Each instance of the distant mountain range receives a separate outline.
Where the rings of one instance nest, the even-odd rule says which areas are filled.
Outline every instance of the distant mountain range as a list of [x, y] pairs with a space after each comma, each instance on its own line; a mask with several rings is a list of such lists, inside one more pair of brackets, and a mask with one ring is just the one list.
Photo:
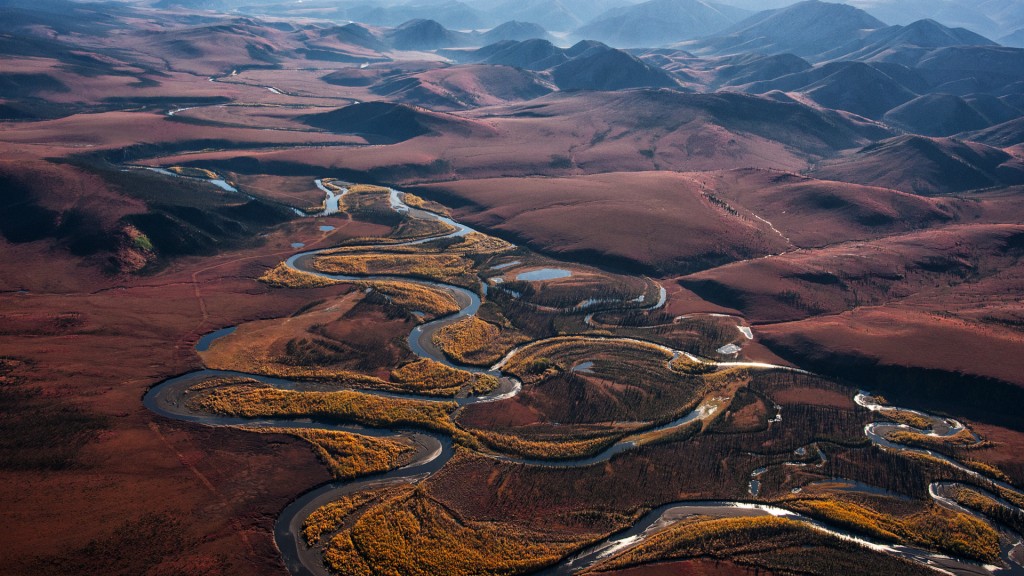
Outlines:
[[748, 11], [718, 3], [699, 0], [649, 0], [639, 4], [614, 8], [600, 15], [592, 21], [573, 32], [576, 37], [599, 40], [618, 47], [648, 47], [668, 44], [683, 40], [705, 36], [710, 33], [724, 29], [749, 15]]
[[668, 73], [625, 52], [595, 41], [582, 41], [569, 48], [560, 48], [545, 40], [534, 39], [521, 42], [506, 41], [472, 51], [448, 54], [467, 62], [510, 66], [535, 71], [548, 71], [557, 87], [563, 90], [614, 90], [638, 87], [679, 87], [678, 83]]
[[539, 25], [525, 22], [513, 21], [506, 22], [485, 32], [464, 32], [448, 29], [435, 20], [423, 19], [415, 19], [404, 22], [393, 28], [381, 28], [358, 23], [352, 23], [330, 29], [326, 34], [335, 36], [341, 43], [376, 51], [399, 50], [433, 50], [449, 48], [487, 45], [502, 41], [511, 41], [531, 39], [551, 39], [550, 35]]
[[[532, 100], [555, 91], [610, 91], [657, 87], [701, 93], [723, 90], [746, 93], [782, 104], [801, 104], [837, 111], [877, 126], [930, 137], [949, 137], [967, 133], [1018, 146], [1019, 120], [1024, 114], [1024, 50], [1001, 45], [968, 29], [949, 27], [931, 18], [893, 26], [854, 6], [812, 0], [752, 14], [711, 0], [653, 0], [609, 8], [607, 1], [599, 0], [586, 8], [594, 19], [578, 29], [609, 40], [590, 38], [562, 47], [572, 35], [550, 35], [540, 24], [514, 19], [480, 32], [451, 29], [435, 19], [415, 18], [390, 27], [353, 22], [337, 26], [274, 22], [251, 18], [191, 18], [196, 23], [171, 30], [152, 29], [135, 32], [142, 52], [175, 59], [182, 70], [210, 76], [229, 73], [241, 63], [272, 69], [293, 59], [363, 65], [323, 74], [322, 82], [347, 87], [366, 87], [372, 95], [404, 104], [453, 111]], [[46, 21], [60, 34], [73, 34], [80, 26], [57, 17], [61, 11], [54, 0], [44, 0], [37, 9], [16, 8], [0, 26], [0, 32], [21, 33], [31, 22]], [[53, 74], [41, 73], [32, 76], [0, 75], [0, 84], [8, 94], [28, 97], [71, 90], [67, 81]], [[57, 58], [75, 70], [85, 70], [85, 64], [72, 58], [61, 40], [36, 37], [30, 42], [0, 39], [0, 49], [17, 54]], [[111, 19], [96, 4], [74, 8], [99, 26]], [[622, 49], [615, 43], [629, 43], [636, 33], [652, 44], [672, 43], [667, 47]], [[582, 2], [546, 3], [548, 10], [580, 11]], [[90, 75], [121, 74], [116, 67], [89, 63]], [[378, 65], [395, 59], [419, 62], [383, 73]], [[27, 113], [16, 105], [4, 103], [3, 117], [22, 118]], [[543, 7], [529, 1], [515, 5], [523, 13]], [[670, 42], [676, 38], [702, 34], [701, 38]], [[443, 3], [441, 15], [454, 4]], [[436, 53], [404, 55], [403, 51]]]
[[[574, 34], [574, 38], [596, 39], [620, 47], [651, 46], [713, 35], [755, 13], [789, 8], [793, 0], [390, 0], [370, 1], [342, 0], [334, 3], [317, 4], [306, 2], [300, 7], [304, 16], [341, 22], [354, 21], [376, 26], [394, 27], [413, 19], [435, 20], [447, 28], [463, 31], [490, 29], [510, 20], [536, 23], [548, 30]], [[930, 18], [949, 28], [961, 27], [1007, 45], [1024, 46], [1024, 0], [847, 0], [845, 4], [861, 9], [871, 18], [890, 24], [905, 25]], [[197, 9], [233, 10], [258, 16], [289, 16], [296, 8], [297, 0], [156, 0], [155, 6]]]
[[880, 19], [893, 24], [905, 24], [922, 19], [933, 19], [952, 27], [963, 27], [988, 37], [1000, 38], [1014, 31], [1024, 28], [1024, 0], [848, 0], [848, 3], [864, 9]]

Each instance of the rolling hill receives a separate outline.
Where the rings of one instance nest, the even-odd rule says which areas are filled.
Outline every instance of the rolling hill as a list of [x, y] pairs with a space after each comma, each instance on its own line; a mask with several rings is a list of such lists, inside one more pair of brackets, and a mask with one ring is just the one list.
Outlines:
[[326, 112], [302, 116], [298, 119], [311, 126], [342, 134], [356, 134], [380, 138], [390, 142], [398, 142], [424, 135], [441, 133], [469, 135], [486, 131], [481, 125], [458, 117], [401, 104], [395, 104], [387, 102], [365, 102]]
[[991, 126], [993, 123], [987, 119], [973, 106], [963, 98], [948, 94], [928, 94], [914, 99], [888, 111], [883, 119], [891, 125], [913, 133], [929, 136], [948, 136], [962, 132], [974, 131]]
[[981, 144], [948, 139], [913, 136], [902, 136], [870, 145], [845, 158], [824, 164], [813, 171], [815, 177], [885, 187], [923, 195], [945, 194], [990, 187], [1024, 183], [1024, 163], [1002, 150]]
[[878, 119], [891, 109], [915, 98], [915, 93], [881, 70], [868, 64], [857, 62], [837, 62], [823, 65], [771, 80], [752, 83], [741, 88], [752, 93], [766, 93], [771, 91], [800, 92], [823, 107], [845, 110], [870, 118]]
[[902, 63], [913, 59], [914, 55], [932, 49], [957, 46], [997, 46], [996, 42], [963, 28], [949, 28], [931, 19], [923, 19], [904, 26], [896, 25], [876, 30], [868, 34], [862, 39], [825, 53], [823, 57], [839, 60], [882, 61]]

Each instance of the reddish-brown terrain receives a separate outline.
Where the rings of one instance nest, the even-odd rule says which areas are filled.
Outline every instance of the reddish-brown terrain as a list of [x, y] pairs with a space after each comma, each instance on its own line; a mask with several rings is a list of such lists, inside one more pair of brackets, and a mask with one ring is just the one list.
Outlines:
[[14, 528], [4, 547], [5, 572], [20, 574], [77, 573], [136, 574], [159, 571], [213, 574], [276, 573], [281, 570], [280, 558], [269, 534], [278, 510], [298, 492], [329, 479], [307, 446], [287, 437], [263, 438], [250, 433], [213, 430], [154, 418], [141, 404], [141, 396], [154, 381], [195, 368], [198, 360], [192, 348], [201, 333], [249, 319], [288, 315], [312, 300], [337, 293], [333, 288], [282, 292], [260, 287], [252, 280], [289, 251], [288, 242], [299, 240], [314, 245], [373, 230], [344, 222], [330, 239], [310, 225], [279, 233], [262, 248], [235, 252], [221, 257], [184, 260], [157, 274], [136, 278], [106, 278], [94, 267], [77, 264], [79, 259], [56, 249], [39, 249], [41, 242], [17, 245], [4, 244], [1, 347], [5, 358], [18, 359], [2, 376], [9, 403], [25, 395], [14, 415], [5, 415], [5, 435], [26, 439], [19, 446], [5, 445], [2, 490], [5, 522]]
[[[294, 436], [201, 426], [154, 415], [141, 402], [151, 385], [205, 366], [194, 346], [203, 334], [244, 323], [275, 336], [273, 354], [284, 355], [291, 337], [320, 331], [334, 339], [387, 350], [389, 364], [413, 359], [405, 338], [421, 316], [396, 310], [388, 295], [357, 318], [352, 283], [319, 288], [273, 288], [258, 279], [294, 253], [396, 236], [403, 218], [388, 207], [342, 203], [339, 214], [312, 217], [326, 206], [319, 178], [402, 188], [463, 224], [515, 244], [465, 252], [472, 283], [516, 288], [503, 296], [486, 296], [478, 318], [511, 343], [572, 334], [631, 337], [674, 346], [700, 339], [710, 360], [779, 364], [707, 386], [724, 403], [720, 418], [572, 472], [488, 458], [462, 443], [449, 463], [421, 483], [415, 494], [472, 526], [514, 526], [576, 547], [605, 538], [657, 506], [682, 499], [733, 499], [787, 505], [815, 494], [824, 479], [849, 478], [889, 492], [855, 497], [904, 519], [929, 508], [928, 482], [965, 476], [874, 448], [862, 432], [874, 416], [851, 400], [859, 388], [882, 393], [892, 402], [965, 421], [982, 441], [947, 452], [997, 468], [1016, 487], [1024, 486], [1024, 303], [1024, 145], [1020, 136], [1022, 49], [926, 42], [870, 19], [839, 47], [810, 38], [782, 25], [749, 39], [751, 27], [684, 46], [629, 52], [586, 40], [567, 49], [536, 39], [484, 47], [483, 36], [420, 20], [399, 26], [343, 24], [317, 20], [315, 8], [268, 20], [185, 7], [12, 1], [0, 11], [0, 515], [6, 529], [0, 567], [4, 574], [281, 574], [286, 571], [272, 530], [285, 505], [331, 477], [321, 457]], [[672, 405], [653, 415], [632, 405], [638, 388], [539, 358], [531, 368], [544, 375], [513, 399], [463, 408], [453, 421], [477, 432], [541, 429], [533, 438], [633, 427], [678, 416]], [[713, 552], [605, 572], [633, 576], [772, 573], [778, 559]], [[512, 272], [562, 266], [575, 276], [561, 284], [498, 278], [499, 260]], [[579, 301], [650, 288], [622, 310], [572, 310]], [[338, 314], [324, 322], [289, 321], [309, 311]], [[257, 354], [261, 340], [249, 347], [225, 347], [216, 354]], [[750, 492], [751, 471], [763, 467], [763, 493]], [[973, 41], [961, 32], [922, 26], [946, 39]], [[427, 253], [417, 278], [437, 274]], [[394, 366], [377, 364], [365, 370], [384, 378]], [[809, 546], [806, 557], [838, 547]], [[675, 397], [643, 389], [661, 403]], [[744, 53], [755, 44], [769, 56]]]

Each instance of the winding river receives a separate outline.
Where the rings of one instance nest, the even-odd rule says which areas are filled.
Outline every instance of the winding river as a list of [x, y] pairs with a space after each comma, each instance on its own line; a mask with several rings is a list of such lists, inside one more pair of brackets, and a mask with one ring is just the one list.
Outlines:
[[[346, 431], [375, 437], [405, 436], [417, 447], [412, 461], [401, 468], [352, 480], [328, 482], [299, 496], [284, 508], [275, 525], [275, 540], [290, 573], [297, 576], [327, 576], [319, 547], [307, 547], [301, 535], [304, 520], [317, 508], [349, 493], [384, 485], [420, 481], [443, 467], [455, 453], [449, 437], [417, 430], [370, 428], [314, 419], [261, 419], [228, 417], [190, 411], [186, 401], [189, 388], [208, 377], [234, 376], [254, 379], [274, 387], [292, 390], [325, 390], [324, 384], [294, 381], [255, 374], [216, 370], [199, 370], [160, 382], [148, 391], [143, 400], [146, 408], [164, 417], [212, 426], [311, 428]], [[782, 508], [754, 503], [711, 501], [671, 503], [655, 508], [630, 527], [567, 558], [541, 573], [559, 575], [576, 573], [634, 545], [694, 514], [715, 517], [772, 515], [795, 519], [814, 529], [869, 548], [912, 560], [950, 574], [993, 574], [1002, 568], [982, 565], [907, 546], [881, 544]], [[462, 287], [397, 275], [359, 276], [333, 275], [314, 270], [311, 260], [326, 250], [300, 252], [287, 259], [286, 264], [295, 270], [335, 280], [376, 280], [408, 282], [451, 292], [460, 306], [459, 312], [418, 325], [408, 336], [408, 345], [414, 354], [466, 371], [491, 374], [499, 379], [500, 385], [487, 395], [456, 398], [459, 405], [503, 400], [515, 396], [523, 387], [518, 380], [501, 369], [521, 349], [544, 340], [518, 346], [490, 369], [452, 363], [431, 341], [436, 330], [477, 313], [481, 303], [479, 294]], [[389, 198], [392, 208], [411, 217], [443, 222], [455, 230], [445, 234], [387, 245], [391, 247], [414, 245], [469, 234], [474, 230], [449, 218], [406, 205], [401, 192], [391, 190]], [[592, 457], [555, 461], [493, 456], [504, 460], [537, 466], [569, 468], [594, 465], [638, 446], [629, 438], [619, 441]], [[921, 452], [943, 459], [959, 470], [1016, 492], [1015, 488], [985, 476], [941, 455], [893, 443], [884, 437], [898, 423], [873, 423], [864, 428], [868, 439], [885, 449]], [[630, 338], [606, 338], [613, 341], [640, 343], [658, 348], [676, 358], [683, 354], [692, 360], [722, 367], [802, 371], [789, 367], [753, 362], [715, 362], [652, 342]], [[719, 406], [706, 401], [676, 420], [646, 429], [645, 433], [665, 431], [713, 416]], [[317, 179], [316, 186], [326, 193], [324, 215], [336, 213], [347, 188], [336, 194]], [[936, 434], [952, 435], [963, 429], [960, 424], [921, 414], [934, 422]], [[204, 352], [217, 339], [233, 332], [233, 326], [202, 336], [195, 348]], [[357, 389], [361, 393], [431, 401], [448, 400], [435, 397]], [[1024, 574], [1024, 568], [1013, 562], [1013, 542], [1003, 552], [1011, 574]], [[856, 397], [857, 404], [874, 411], [884, 409], [863, 392]], [[933, 485], [933, 498], [947, 505], [941, 493], [949, 487]], [[647, 309], [659, 308], [665, 301], [665, 291], [662, 286], [658, 301]]]

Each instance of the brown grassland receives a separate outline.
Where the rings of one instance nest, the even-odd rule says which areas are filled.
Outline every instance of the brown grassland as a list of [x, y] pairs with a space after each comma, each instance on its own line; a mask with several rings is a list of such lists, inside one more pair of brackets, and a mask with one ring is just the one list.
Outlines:
[[[424, 53], [350, 45], [342, 29], [225, 14], [83, 5], [58, 18], [22, 4], [0, 38], [1, 86], [27, 92], [0, 98], [0, 494], [6, 531], [0, 571], [18, 576], [55, 574], [261, 576], [286, 570], [274, 538], [275, 519], [294, 497], [327, 482], [395, 470], [423, 453], [414, 429], [454, 438], [454, 457], [411, 483], [344, 494], [305, 519], [301, 537], [324, 552], [324, 569], [346, 576], [514, 576], [544, 568], [633, 524], [645, 513], [671, 501], [722, 500], [773, 503], [853, 533], [985, 562], [999, 562], [997, 522], [1024, 530], [1021, 496], [932, 457], [877, 448], [864, 435], [864, 425], [882, 418], [925, 430], [931, 420], [908, 411], [869, 412], [850, 401], [858, 387], [878, 384], [896, 403], [962, 419], [971, 429], [948, 439], [900, 429], [889, 440], [942, 452], [989, 477], [1024, 486], [1021, 361], [1024, 236], [1019, 187], [940, 197], [808, 177], [853, 178], [847, 171], [820, 172], [825, 157], [839, 166], [895, 134], [881, 122], [806, 104], [811, 98], [704, 92], [721, 63], [670, 51], [637, 55], [652, 68], [665, 67], [684, 89], [555, 90], [555, 73], [486, 65], [459, 66]], [[704, 574], [763, 569], [783, 574], [926, 575], [930, 569], [835, 538], [798, 521], [740, 516], [686, 518], [595, 567], [593, 572], [662, 576], [676, 569]], [[157, 382], [206, 367], [297, 380], [281, 387], [236, 377], [206, 379], [186, 392], [187, 408], [197, 413], [267, 420], [256, 427], [208, 427], [154, 415], [139, 400]], [[480, 312], [436, 330], [429, 343], [454, 363], [489, 367], [520, 346], [501, 370], [523, 381], [518, 395], [495, 402], [463, 404], [462, 397], [496, 391], [500, 380], [414, 355], [407, 337], [423, 322], [458, 313], [467, 295], [428, 282], [459, 285], [481, 295]], [[409, 115], [413, 138], [303, 122], [352, 104]], [[786, 363], [831, 377], [747, 368], [721, 369], [655, 345], [707, 357]], [[317, 252], [299, 262], [324, 273], [416, 279], [337, 281], [284, 266], [298, 248]], [[1020, 171], [1020, 148], [977, 145], [970, 148], [1000, 159], [999, 177]], [[338, 214], [319, 216], [326, 203], [316, 178], [337, 194], [348, 179], [380, 183], [347, 187]], [[554, 461], [587, 457], [627, 440], [630, 448], [592, 465], [561, 469]], [[945, 495], [994, 522], [943, 507], [928, 496], [938, 481]], [[517, 275], [549, 266], [570, 271], [569, 277], [530, 282]], [[421, 216], [424, 210], [485, 229], [458, 237], [455, 225]], [[228, 325], [238, 329], [196, 353], [198, 338]], [[394, 209], [389, 186], [403, 186], [409, 211]], [[701, 416], [683, 427], [654, 430], [699, 408]], [[529, 94], [511, 94], [503, 79], [530, 81]], [[383, 429], [381, 437], [348, 432], [345, 423]], [[205, 182], [217, 177], [238, 186], [238, 194]], [[374, 26], [367, 34], [391, 42], [391, 32]], [[952, 141], [920, 139], [942, 153]], [[736, 355], [716, 352], [727, 343], [743, 347]], [[651, 310], [664, 285], [669, 302]], [[143, 168], [168, 167], [178, 178]]]

